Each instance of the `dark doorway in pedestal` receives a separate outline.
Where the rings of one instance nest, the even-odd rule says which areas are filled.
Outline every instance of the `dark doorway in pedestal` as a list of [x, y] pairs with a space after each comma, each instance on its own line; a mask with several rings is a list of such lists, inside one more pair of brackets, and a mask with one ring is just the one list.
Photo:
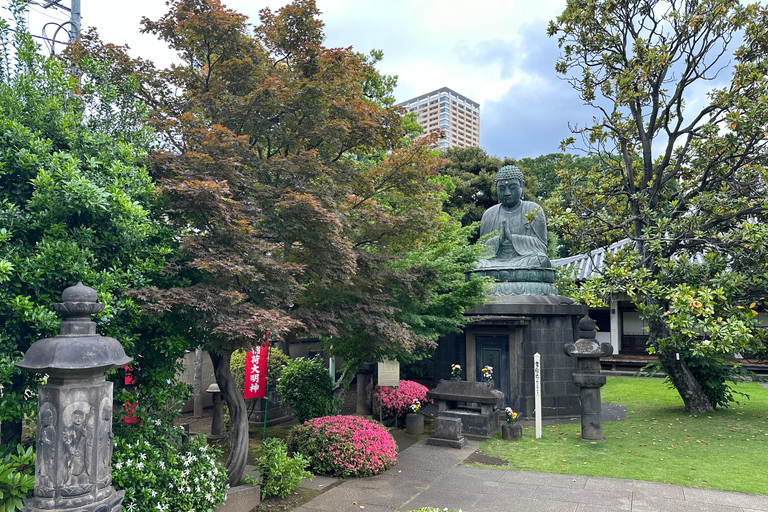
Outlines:
[[509, 388], [509, 341], [507, 336], [476, 336], [476, 381], [483, 381], [482, 368], [490, 365], [493, 369], [493, 388], [505, 392], [504, 405], [509, 405], [509, 397], [507, 396]]

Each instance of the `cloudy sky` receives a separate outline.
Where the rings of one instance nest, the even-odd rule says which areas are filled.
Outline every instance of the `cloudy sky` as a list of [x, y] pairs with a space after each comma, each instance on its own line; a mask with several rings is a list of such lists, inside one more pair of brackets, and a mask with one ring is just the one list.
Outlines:
[[[327, 46], [352, 46], [356, 51], [384, 50], [384, 59], [379, 67], [384, 73], [398, 76], [397, 100], [401, 101], [446, 86], [481, 103], [481, 144], [490, 155], [521, 158], [556, 152], [560, 141], [569, 135], [568, 123], [584, 124], [594, 113], [583, 106], [573, 90], [555, 75], [554, 66], [559, 52], [555, 40], [546, 36], [546, 23], [558, 15], [565, 5], [565, 0], [476, 0], [472, 2], [465, 0], [316, 0], [324, 21]], [[167, 10], [163, 0], [81, 0], [83, 27], [96, 27], [104, 40], [118, 44], [128, 44], [136, 55], [152, 59], [159, 65], [167, 65], [174, 57], [154, 37], [139, 33], [142, 15], [156, 20]], [[29, 19], [32, 33], [41, 35], [45, 23], [68, 19], [69, 14], [54, 8], [42, 9], [45, 0], [34, 0]], [[270, 0], [224, 0], [225, 5], [249, 16], [254, 23], [258, 21], [258, 11], [266, 6], [276, 10], [286, 2]], [[47, 35], [53, 34], [53, 26], [48, 26]], [[63, 5], [70, 6], [70, 0], [62, 0]]]

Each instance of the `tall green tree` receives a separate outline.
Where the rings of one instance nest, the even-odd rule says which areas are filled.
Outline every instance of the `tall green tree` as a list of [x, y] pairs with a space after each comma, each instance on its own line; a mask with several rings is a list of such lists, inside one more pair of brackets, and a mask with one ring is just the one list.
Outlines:
[[107, 82], [105, 65], [92, 60], [82, 62], [84, 74], [79, 80], [70, 74], [64, 61], [43, 57], [23, 25], [25, 2], [12, 2], [11, 7], [17, 24], [0, 19], [0, 254], [0, 370], [4, 387], [0, 403], [3, 443], [20, 437], [23, 418], [34, 418], [39, 375], [22, 374], [14, 365], [34, 341], [58, 334], [59, 320], [51, 305], [60, 301], [62, 290], [80, 281], [96, 289], [105, 309], [96, 319], [100, 333], [130, 343], [137, 337], [123, 320], [138, 307], [123, 293], [130, 288], [146, 286], [162, 266], [170, 245], [152, 214], [155, 202], [154, 185], [141, 161], [153, 137], [150, 129], [135, 124], [147, 111], [127, 93], [135, 84], [122, 84], [123, 91]]
[[[703, 368], [694, 358], [722, 364], [723, 358], [735, 352], [754, 352], [764, 349], [763, 336], [756, 326], [753, 303], [764, 303], [766, 253], [762, 244], [755, 244], [755, 235], [764, 229], [766, 210], [766, 143], [768, 139], [768, 106], [766, 9], [760, 5], [744, 5], [732, 0], [679, 1], [569, 0], [564, 12], [550, 24], [549, 35], [558, 37], [562, 53], [555, 70], [564, 75], [583, 101], [597, 110], [593, 124], [576, 131], [588, 149], [602, 161], [599, 169], [564, 173], [548, 210], [555, 214], [551, 225], [584, 251], [621, 236], [633, 240], [633, 248], [618, 255], [604, 274], [584, 288], [586, 299], [596, 301], [615, 291], [630, 293], [649, 326], [649, 350], [655, 354], [692, 414], [712, 410], [712, 385], [691, 367]], [[727, 372], [716, 377], [718, 386], [728, 377]]]
[[[440, 209], [445, 187], [438, 176], [440, 161], [428, 148], [433, 138], [411, 138], [413, 122], [390, 104], [394, 79], [380, 75], [374, 66], [381, 54], [363, 56], [348, 49], [323, 47], [323, 25], [314, 1], [298, 0], [277, 11], [261, 10], [259, 24], [251, 31], [245, 17], [224, 7], [218, 0], [172, 0], [168, 14], [156, 21], [144, 20], [144, 30], [158, 36], [181, 56], [183, 64], [159, 71], [146, 61], [130, 59], [121, 48], [101, 44], [94, 35], [85, 38], [81, 55], [109, 55], [113, 61], [114, 83], [131, 76], [141, 86], [137, 93], [151, 107], [150, 121], [162, 138], [163, 146], [151, 154], [151, 171], [159, 181], [168, 221], [179, 235], [181, 248], [168, 270], [186, 284], [145, 288], [136, 292], [151, 313], [184, 317], [212, 357], [216, 378], [229, 409], [231, 421], [229, 479], [235, 484], [242, 475], [249, 447], [246, 407], [229, 370], [232, 351], [252, 347], [267, 334], [288, 341], [307, 335], [322, 337], [331, 353], [344, 354], [346, 376], [360, 363], [433, 343], [434, 331], [454, 329], [456, 308], [435, 303], [445, 292], [435, 274], [436, 264], [408, 260], [408, 255], [446, 237], [457, 241]], [[403, 299], [413, 290], [434, 303], [416, 305]], [[456, 260], [466, 258], [458, 246]]]
[[[480, 221], [485, 210], [497, 203], [495, 196], [495, 175], [499, 168], [505, 165], [515, 165], [515, 160], [507, 157], [503, 158], [488, 155], [486, 151], [479, 147], [472, 147], [462, 148], [457, 147], [447, 149], [442, 155], [446, 162], [440, 171], [441, 175], [449, 177], [452, 183], [452, 191], [444, 205], [445, 211], [461, 222], [464, 227]], [[477, 234], [474, 234], [473, 241], [477, 240]]]

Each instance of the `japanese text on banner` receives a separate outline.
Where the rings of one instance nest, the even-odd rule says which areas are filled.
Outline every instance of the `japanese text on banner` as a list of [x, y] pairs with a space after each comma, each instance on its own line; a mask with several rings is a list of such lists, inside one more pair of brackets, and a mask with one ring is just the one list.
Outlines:
[[268, 359], [269, 348], [258, 346], [247, 353], [244, 392], [244, 399], [255, 398], [265, 398], [266, 394]]

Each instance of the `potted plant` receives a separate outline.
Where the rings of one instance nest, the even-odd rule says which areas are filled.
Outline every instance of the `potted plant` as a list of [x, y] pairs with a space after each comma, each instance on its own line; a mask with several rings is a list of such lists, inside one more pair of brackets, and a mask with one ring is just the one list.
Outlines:
[[452, 364], [451, 367], [451, 379], [456, 381], [461, 380], [461, 366], [457, 364]]
[[406, 434], [419, 435], [424, 434], [424, 416], [418, 413], [421, 407], [421, 402], [417, 399], [413, 399], [412, 403], [410, 407], [412, 412], [408, 413], [406, 416]]
[[518, 439], [522, 437], [522, 428], [520, 425], [514, 424], [519, 414], [510, 407], [505, 408], [506, 418], [506, 424], [502, 424], [502, 439], [507, 440]]

